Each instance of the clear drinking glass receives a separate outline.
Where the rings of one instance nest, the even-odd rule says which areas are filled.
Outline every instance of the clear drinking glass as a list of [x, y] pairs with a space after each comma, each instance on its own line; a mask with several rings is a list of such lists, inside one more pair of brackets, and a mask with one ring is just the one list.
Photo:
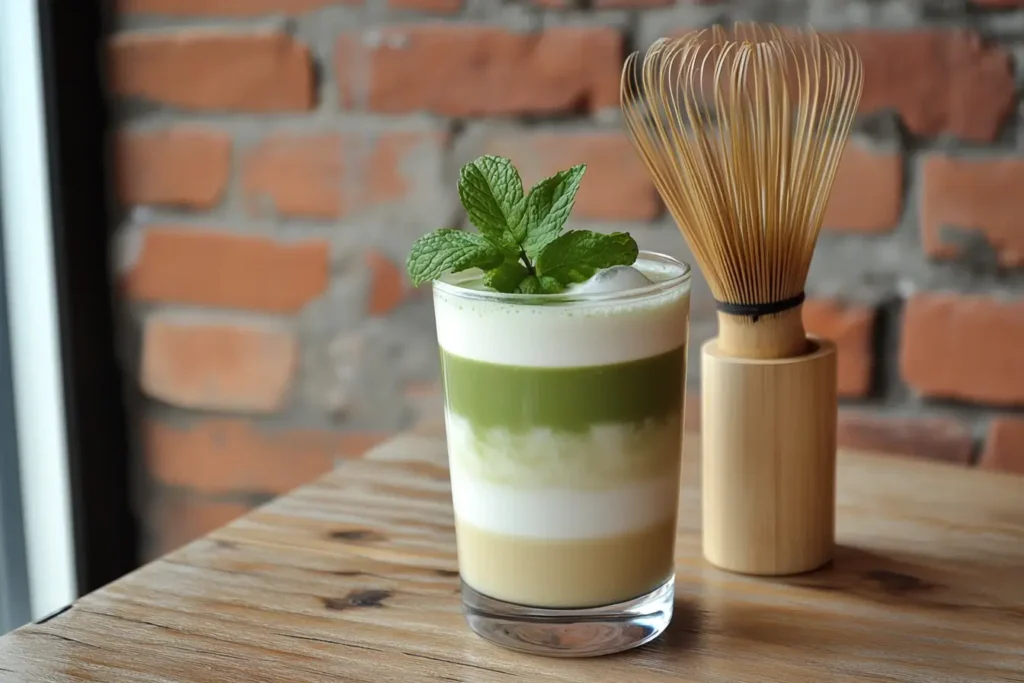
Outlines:
[[555, 656], [592, 656], [629, 649], [656, 638], [671, 621], [674, 596], [674, 552], [679, 491], [689, 312], [690, 267], [669, 257], [643, 251], [634, 265], [654, 283], [620, 293], [539, 295], [500, 294], [483, 288], [478, 272], [449, 275], [434, 283], [435, 318], [442, 357], [447, 437], [464, 611], [471, 629], [484, 638], [512, 649]]

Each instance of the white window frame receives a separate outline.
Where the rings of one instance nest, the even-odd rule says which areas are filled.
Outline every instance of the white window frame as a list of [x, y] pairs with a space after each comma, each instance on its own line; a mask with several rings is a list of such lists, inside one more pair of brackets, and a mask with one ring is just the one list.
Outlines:
[[[69, 604], [78, 596], [66, 426], [63, 399], [56, 277], [51, 229], [47, 138], [37, 2], [29, 0], [0, 0], [0, 223], [2, 223], [4, 286], [5, 286], [18, 467], [11, 467], [11, 452], [0, 452], [0, 472], [11, 490], [19, 494], [27, 592], [7, 585], [15, 603], [8, 603], [6, 610], [23, 623], [25, 616], [34, 620]], [[12, 496], [0, 498], [0, 531], [4, 525], [19, 522], [10, 510]], [[0, 576], [9, 583], [17, 578], [17, 567]], [[17, 549], [4, 553], [11, 565], [20, 558]], [[18, 486], [10, 487], [9, 482], [17, 475]], [[0, 632], [3, 626], [4, 610], [0, 610]], [[0, 538], [0, 552], [4, 551], [5, 539]], [[6, 539], [6, 544], [18, 543], [18, 539]]]

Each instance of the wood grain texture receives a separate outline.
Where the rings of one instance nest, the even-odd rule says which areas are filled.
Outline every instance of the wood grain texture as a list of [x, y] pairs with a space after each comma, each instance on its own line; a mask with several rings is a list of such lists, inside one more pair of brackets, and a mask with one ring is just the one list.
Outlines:
[[837, 399], [836, 346], [831, 340], [804, 339], [811, 350], [800, 357], [776, 359], [749, 359], [724, 356], [715, 338], [702, 345], [702, 470], [703, 554], [708, 561], [723, 569], [757, 575], [785, 575], [817, 569], [832, 559], [834, 553]]
[[726, 573], [707, 564], [701, 556], [697, 442], [688, 440], [677, 566], [677, 614], [668, 632], [653, 644], [626, 654], [585, 661], [552, 660], [511, 653], [471, 635], [461, 616], [444, 443], [437, 431], [404, 435], [355, 462], [76, 602], [69, 610], [43, 624], [25, 627], [0, 639], [0, 681], [102, 681], [109, 683], [304, 681], [457, 681], [718, 682], [918, 681], [922, 683], [1024, 681], [1024, 478], [916, 461], [848, 453], [838, 459], [838, 548], [834, 564], [815, 573], [782, 579], [762, 579]]

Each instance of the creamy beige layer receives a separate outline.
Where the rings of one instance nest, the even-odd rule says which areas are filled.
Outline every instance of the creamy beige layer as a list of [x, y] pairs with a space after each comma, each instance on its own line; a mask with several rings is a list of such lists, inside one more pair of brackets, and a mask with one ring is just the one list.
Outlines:
[[600, 606], [629, 600], [653, 590], [672, 575], [676, 526], [674, 517], [640, 531], [599, 538], [572, 540], [549, 540], [487, 532], [456, 518], [458, 558], [461, 576], [472, 588], [490, 597], [522, 605], [550, 608], [576, 608]]

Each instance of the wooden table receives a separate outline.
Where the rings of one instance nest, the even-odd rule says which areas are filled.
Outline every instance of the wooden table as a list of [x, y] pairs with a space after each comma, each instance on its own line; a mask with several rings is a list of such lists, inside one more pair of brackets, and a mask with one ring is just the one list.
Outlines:
[[210, 682], [315, 681], [583, 681], [590, 682], [899, 681], [1024, 681], [1024, 478], [897, 458], [845, 453], [840, 456], [838, 528], [841, 545], [834, 565], [817, 573], [781, 580], [752, 579], [715, 570], [700, 558], [695, 440], [687, 441], [688, 468], [679, 536], [676, 616], [670, 629], [655, 643], [628, 653], [590, 660], [558, 660], [520, 655], [491, 645], [469, 632], [459, 611], [458, 578], [443, 439], [436, 432], [404, 435], [371, 454], [88, 596], [46, 623], [28, 626], [0, 639], [0, 681]]

